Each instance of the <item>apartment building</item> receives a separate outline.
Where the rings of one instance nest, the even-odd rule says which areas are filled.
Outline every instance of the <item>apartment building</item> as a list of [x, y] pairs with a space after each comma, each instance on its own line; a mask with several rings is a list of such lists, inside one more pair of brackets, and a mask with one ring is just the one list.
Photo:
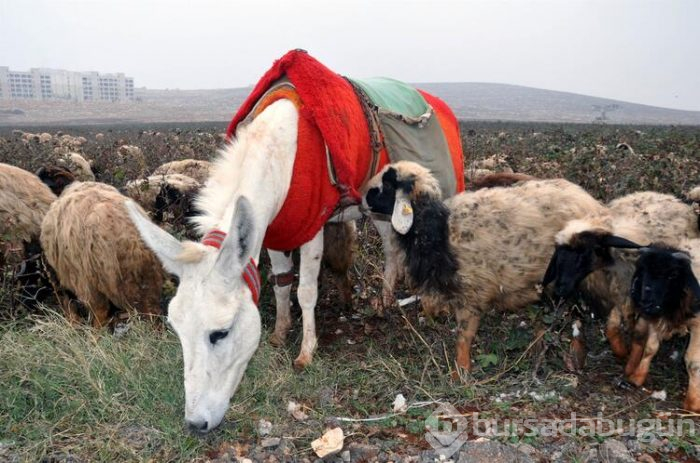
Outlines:
[[14, 71], [0, 65], [0, 100], [30, 99], [37, 100], [101, 101], [128, 101], [134, 99], [134, 80], [130, 77], [126, 77], [123, 73], [103, 74], [96, 72], [75, 72], [64, 70], [41, 68], [33, 68], [28, 71]]

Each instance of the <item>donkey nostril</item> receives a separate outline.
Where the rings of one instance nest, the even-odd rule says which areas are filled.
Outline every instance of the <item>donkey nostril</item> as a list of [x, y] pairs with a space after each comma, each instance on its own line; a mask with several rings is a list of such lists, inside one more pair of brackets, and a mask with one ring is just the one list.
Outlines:
[[208, 425], [208, 421], [187, 421], [186, 423], [189, 430], [189, 431], [194, 432], [200, 433], [206, 431], [207, 431]]

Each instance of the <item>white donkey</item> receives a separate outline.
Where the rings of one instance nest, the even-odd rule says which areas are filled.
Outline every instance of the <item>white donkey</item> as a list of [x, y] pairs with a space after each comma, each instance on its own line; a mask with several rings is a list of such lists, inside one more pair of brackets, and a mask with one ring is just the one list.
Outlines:
[[[142, 215], [133, 203], [127, 203], [128, 210], [144, 241], [157, 255], [166, 269], [179, 277], [180, 283], [168, 311], [169, 324], [179, 337], [183, 351], [186, 407], [185, 418], [190, 429], [205, 433], [219, 424], [250, 360], [260, 341], [261, 323], [257, 305], [261, 285], [257, 268], [266, 230], [281, 209], [289, 192], [297, 150], [298, 110], [292, 101], [282, 99], [269, 105], [248, 124], [238, 127], [234, 141], [224, 149], [198, 199], [201, 215], [195, 218], [200, 230], [208, 232], [201, 243], [188, 241], [180, 242]], [[317, 287], [323, 249], [323, 227], [317, 234], [300, 248], [300, 267], [297, 294], [302, 311], [303, 336], [300, 352], [293, 364], [301, 369], [310, 363], [317, 343], [314, 314], [318, 291]], [[291, 326], [290, 307], [291, 285], [274, 286], [277, 314], [271, 343], [282, 344]], [[391, 225], [386, 222], [374, 222], [382, 237], [386, 259], [384, 299], [391, 300], [397, 269], [390, 239]], [[293, 267], [291, 255], [269, 250], [273, 275], [287, 274]], [[355, 212], [343, 215], [342, 220], [355, 220], [359, 209], [355, 208]]]
[[[225, 148], [199, 198], [199, 204], [204, 214], [196, 219], [203, 228], [213, 231], [200, 243], [179, 241], [144, 217], [132, 203], [126, 203], [129, 213], [145, 242], [157, 255], [167, 270], [180, 278], [177, 292], [169, 305], [168, 322], [179, 338], [183, 349], [186, 405], [185, 418], [190, 429], [202, 432], [210, 431], [221, 422], [248, 363], [260, 343], [261, 323], [257, 305], [259, 290], [259, 275], [250, 261], [258, 262], [266, 229], [281, 209], [289, 188], [296, 153], [298, 111], [289, 100], [281, 100], [270, 105], [248, 125], [239, 129], [233, 142]], [[303, 337], [300, 354], [294, 362], [296, 367], [304, 367], [310, 362], [317, 342], [315, 330], [314, 309], [317, 299], [317, 284], [323, 248], [323, 228], [313, 239], [301, 247], [298, 298], [303, 317]], [[273, 342], [283, 342], [291, 325], [290, 310], [290, 286], [275, 287], [277, 314]], [[281, 252], [270, 251], [273, 274], [281, 274], [292, 270], [292, 258]]]

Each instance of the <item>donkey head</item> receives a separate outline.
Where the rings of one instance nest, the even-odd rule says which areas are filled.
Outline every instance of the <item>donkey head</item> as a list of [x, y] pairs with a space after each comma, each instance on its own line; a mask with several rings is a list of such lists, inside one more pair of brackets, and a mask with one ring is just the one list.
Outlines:
[[178, 336], [182, 346], [184, 365], [185, 407], [185, 421], [190, 430], [203, 433], [215, 428], [223, 419], [231, 398], [238, 386], [248, 363], [258, 346], [261, 332], [261, 324], [257, 306], [257, 298], [260, 290], [257, 270], [252, 262], [255, 239], [253, 213], [250, 202], [243, 196], [236, 202], [234, 215], [228, 233], [218, 232], [203, 243], [181, 242], [145, 218], [134, 203], [127, 201], [127, 208], [145, 243], [153, 250], [167, 270], [180, 278], [178, 289], [169, 306], [168, 323]]

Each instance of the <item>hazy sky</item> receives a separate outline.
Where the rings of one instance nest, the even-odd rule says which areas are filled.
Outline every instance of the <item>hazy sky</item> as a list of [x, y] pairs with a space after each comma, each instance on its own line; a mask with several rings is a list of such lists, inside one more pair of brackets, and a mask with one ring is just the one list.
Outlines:
[[700, 110], [700, 0], [573, 0], [353, 1], [178, 1], [125, 0], [103, 1], [0, 0], [0, 64], [19, 70], [38, 67], [124, 72], [135, 78], [136, 87], [197, 89], [247, 86], [255, 82], [272, 62], [290, 48], [303, 48], [339, 73], [357, 77], [383, 75], [411, 82], [500, 82], [573, 92], [680, 109]]

